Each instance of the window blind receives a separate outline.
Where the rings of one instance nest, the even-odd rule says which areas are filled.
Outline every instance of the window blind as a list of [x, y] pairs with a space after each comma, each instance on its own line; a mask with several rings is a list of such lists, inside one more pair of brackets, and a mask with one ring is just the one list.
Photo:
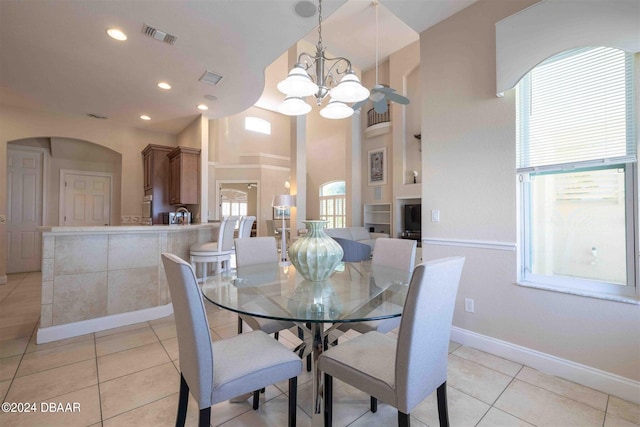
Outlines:
[[568, 169], [578, 165], [583, 166], [635, 162], [637, 144], [635, 134], [633, 76], [633, 56], [618, 49], [598, 47], [574, 49], [552, 57], [537, 66], [522, 79], [518, 85], [517, 98], [520, 106], [517, 116], [517, 168], [519, 172]]

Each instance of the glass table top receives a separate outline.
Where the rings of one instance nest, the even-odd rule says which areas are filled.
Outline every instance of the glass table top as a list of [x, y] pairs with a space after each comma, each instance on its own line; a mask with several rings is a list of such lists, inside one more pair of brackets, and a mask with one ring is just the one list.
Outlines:
[[336, 323], [376, 320], [400, 316], [406, 296], [411, 275], [408, 271], [373, 265], [369, 261], [350, 268], [350, 273], [344, 264], [340, 264], [329, 278], [323, 282], [309, 282], [296, 273], [295, 266], [276, 263], [242, 267], [210, 277], [202, 286], [202, 293], [207, 300], [223, 308], [240, 313], [258, 317], [299, 322]]

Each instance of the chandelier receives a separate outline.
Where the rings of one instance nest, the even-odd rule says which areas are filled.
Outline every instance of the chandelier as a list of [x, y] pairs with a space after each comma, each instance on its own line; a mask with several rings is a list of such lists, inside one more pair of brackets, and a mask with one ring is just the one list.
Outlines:
[[[304, 100], [308, 96], [314, 96], [319, 107], [328, 96], [330, 98], [328, 103], [320, 112], [321, 116], [331, 119], [338, 119], [350, 117], [355, 111], [346, 103], [354, 103], [365, 100], [369, 97], [370, 91], [363, 86], [352, 69], [351, 62], [343, 57], [330, 58], [325, 55], [325, 49], [322, 43], [322, 0], [319, 0], [318, 15], [318, 37], [315, 55], [304, 52], [299, 55], [297, 63], [291, 70], [286, 78], [277, 84], [278, 90], [286, 95], [284, 102], [279, 107], [279, 112], [286, 115], [294, 116], [307, 114], [313, 108]], [[338, 83], [338, 76], [343, 75], [342, 79]]]

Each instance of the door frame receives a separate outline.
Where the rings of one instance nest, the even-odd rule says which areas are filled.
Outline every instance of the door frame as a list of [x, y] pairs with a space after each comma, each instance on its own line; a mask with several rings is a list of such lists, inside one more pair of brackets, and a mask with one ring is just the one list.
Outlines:
[[65, 196], [65, 179], [67, 174], [103, 177], [107, 177], [110, 179], [109, 186], [109, 225], [113, 224], [113, 185], [114, 177], [113, 173], [81, 170], [65, 169], [60, 169], [59, 194], [59, 209], [58, 226], [64, 226]]
[[261, 216], [261, 208], [260, 204], [261, 196], [261, 184], [260, 180], [254, 179], [232, 180], [226, 180], [216, 180], [216, 214], [215, 216], [216, 220], [221, 220], [221, 187], [225, 184], [257, 184], [256, 193], [256, 226], [259, 234], [259, 224]]

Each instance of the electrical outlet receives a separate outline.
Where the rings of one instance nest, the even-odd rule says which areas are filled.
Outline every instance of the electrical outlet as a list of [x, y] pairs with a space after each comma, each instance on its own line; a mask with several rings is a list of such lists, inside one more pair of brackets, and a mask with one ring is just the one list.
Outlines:
[[0, 214], [0, 223], [6, 223], [7, 219], [6, 221], [6, 215], [2, 214]]
[[473, 313], [475, 312], [474, 301], [474, 300], [469, 298], [465, 298], [464, 303], [465, 301], [465, 311], [468, 312]]
[[438, 210], [431, 210], [431, 221], [434, 222], [439, 222], [440, 220], [440, 211]]

